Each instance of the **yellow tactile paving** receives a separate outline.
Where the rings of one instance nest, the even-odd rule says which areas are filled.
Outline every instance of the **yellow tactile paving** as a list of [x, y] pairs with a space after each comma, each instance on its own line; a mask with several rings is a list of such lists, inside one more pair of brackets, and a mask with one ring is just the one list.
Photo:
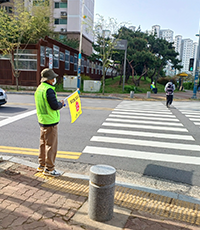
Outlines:
[[[130, 209], [134, 209], [169, 218], [190, 223], [196, 225], [200, 225], [200, 205], [187, 202], [151, 193], [129, 188], [121, 186], [115, 186], [115, 195], [114, 199], [116, 205]], [[34, 176], [42, 177], [48, 180], [43, 184], [43, 188], [44, 187], [68, 193], [84, 196], [88, 196], [89, 192], [89, 181], [81, 179], [77, 179], [65, 177], [54, 178], [50, 177], [45, 177], [42, 173], [38, 173]]]

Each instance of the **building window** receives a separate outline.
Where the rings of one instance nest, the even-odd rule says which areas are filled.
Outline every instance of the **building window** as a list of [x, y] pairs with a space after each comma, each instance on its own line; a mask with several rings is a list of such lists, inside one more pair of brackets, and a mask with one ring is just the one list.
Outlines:
[[43, 66], [45, 65], [45, 47], [44, 46], [40, 46], [40, 65]]
[[54, 4], [55, 8], [67, 8], [67, 2], [55, 2], [55, 6]]
[[93, 75], [94, 71], [94, 62], [92, 62], [91, 67], [91, 72]]
[[81, 71], [83, 74], [84, 70], [84, 58], [82, 58], [81, 61]]
[[59, 2], [55, 2], [55, 8], [59, 8]]
[[70, 52], [67, 50], [65, 50], [65, 69], [68, 70], [70, 69], [70, 62], [69, 64], [70, 59], [69, 61], [70, 56]]
[[98, 64], [96, 62], [95, 69], [95, 74], [97, 74], [98, 66]]
[[48, 47], [46, 47], [46, 57], [49, 57], [49, 54], [52, 54], [52, 48]]
[[54, 22], [55, 25], [58, 25], [59, 23], [59, 19], [55, 19]]
[[73, 65], [74, 61], [74, 56], [72, 55], [70, 55], [70, 63], [72, 63]]
[[54, 21], [55, 26], [56, 25], [60, 25], [58, 24], [62, 25], [66, 25], [67, 23], [67, 18], [59, 19], [60, 18], [55, 18]]
[[78, 71], [77, 70], [78, 61], [77, 54], [74, 54], [74, 71]]
[[62, 52], [60, 52], [60, 61], [64, 61], [64, 53]]
[[25, 49], [27, 50], [19, 50], [17, 55], [17, 53], [14, 54], [14, 61], [17, 61], [18, 59], [18, 69], [21, 70], [37, 70], [37, 50], [31, 50]]
[[53, 67], [55, 68], [59, 68], [59, 47], [54, 45], [53, 46]]
[[7, 13], [8, 12], [9, 13], [13, 13], [12, 7], [8, 7]]
[[60, 19], [60, 23], [58, 24], [62, 24], [66, 25], [67, 23], [67, 18], [62, 18], [64, 19]]
[[88, 74], [89, 72], [89, 70], [90, 62], [91, 61], [87, 60], [87, 69], [86, 70]]
[[67, 8], [67, 2], [60, 2], [60, 8]]

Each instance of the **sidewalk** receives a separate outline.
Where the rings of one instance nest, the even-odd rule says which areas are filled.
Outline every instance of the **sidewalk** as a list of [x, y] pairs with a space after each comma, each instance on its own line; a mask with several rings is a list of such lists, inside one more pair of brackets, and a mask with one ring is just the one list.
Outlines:
[[[117, 97], [123, 99], [140, 100], [166, 100], [166, 94], [164, 92], [160, 93], [159, 92], [156, 94], [152, 93], [150, 94], [150, 98], [147, 98], [147, 93], [142, 93], [134, 94], [134, 97], [132, 98], [130, 98], [130, 94], [111, 94], [108, 96], [113, 97]], [[180, 91], [178, 92], [174, 92], [174, 101], [185, 101], [192, 100], [193, 92], [192, 90], [187, 90], [184, 92]], [[196, 96], [199, 101], [200, 97], [200, 93], [197, 92], [196, 95]]]
[[0, 164], [0, 229], [15, 230], [27, 230], [31, 229], [44, 230], [55, 230], [60, 229], [81, 230], [85, 229], [90, 230], [99, 229], [112, 230], [127, 229], [141, 230], [139, 229], [157, 230], [168, 229], [172, 230], [183, 229], [190, 229], [195, 230], [200, 229], [200, 201], [193, 203], [157, 194], [151, 192], [134, 189], [117, 184], [115, 192], [115, 199], [114, 216], [111, 221], [102, 223], [91, 220], [88, 216], [88, 180], [80, 178], [75, 178], [64, 175], [58, 178], [45, 177], [42, 173], [36, 173], [36, 164], [13, 157], [2, 156], [3, 160]]
[[[104, 94], [104, 95], [97, 93], [82, 93], [81, 92], [80, 97], [85, 98], [89, 97], [90, 98], [113, 99], [126, 100], [147, 100], [151, 101], [152, 100], [154, 101], [161, 100], [165, 101], [166, 100], [166, 96], [164, 92], [155, 94], [151, 93], [150, 95], [150, 98], [147, 98], [147, 93], [140, 93], [134, 94], [133, 98], [130, 98], [130, 94]], [[193, 92], [192, 90], [187, 90], [184, 92], [180, 91], [174, 93], [174, 101], [188, 101], [192, 100]], [[10, 94], [23, 94], [34, 95], [34, 91], [17, 91], [19, 92], [13, 91], [8, 91], [5, 93]], [[70, 95], [72, 93], [58, 92], [57, 91], [57, 95], [60, 97], [66, 97]], [[197, 92], [196, 95], [197, 98], [196, 99], [200, 100], [200, 93]]]

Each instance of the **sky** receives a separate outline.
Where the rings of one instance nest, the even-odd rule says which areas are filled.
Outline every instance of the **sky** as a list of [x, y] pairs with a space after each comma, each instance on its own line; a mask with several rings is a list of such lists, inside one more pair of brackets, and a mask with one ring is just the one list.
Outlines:
[[199, 32], [200, 10], [200, 0], [95, 0], [95, 9], [94, 13], [96, 19], [96, 14], [102, 15], [105, 20], [109, 18], [115, 18], [119, 24], [123, 22], [128, 23], [128, 27], [131, 26], [136, 26], [136, 30], [140, 25], [141, 31], [151, 30], [152, 25], [160, 25], [161, 29], [169, 29], [174, 31], [174, 37], [181, 34], [183, 39], [189, 38], [193, 40], [194, 42], [198, 41], [198, 37], [194, 36]]

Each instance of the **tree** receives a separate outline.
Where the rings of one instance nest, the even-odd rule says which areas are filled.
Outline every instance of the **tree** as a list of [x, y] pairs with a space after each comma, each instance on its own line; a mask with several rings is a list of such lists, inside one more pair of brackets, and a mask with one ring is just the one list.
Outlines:
[[97, 15], [98, 17], [97, 21], [95, 22], [94, 29], [93, 34], [94, 32], [94, 40], [93, 47], [95, 51], [95, 53], [91, 55], [91, 60], [100, 60], [102, 63], [103, 76], [102, 77], [103, 84], [102, 88], [102, 92], [104, 95], [105, 87], [105, 81], [106, 71], [109, 66], [113, 64], [112, 59], [112, 55], [116, 52], [114, 48], [117, 43], [118, 39], [114, 39], [113, 35], [117, 32], [121, 25], [117, 23], [116, 19], [112, 18], [107, 19], [106, 21], [101, 15]]
[[[153, 82], [153, 77], [157, 74], [158, 77], [162, 71], [168, 63], [171, 63], [172, 67], [179, 69], [181, 68], [180, 61], [177, 57], [179, 55], [175, 51], [173, 44], [163, 39], [158, 38], [154, 35], [141, 32], [140, 27], [137, 31], [133, 31], [125, 27], [121, 27], [119, 33], [115, 36], [120, 39], [125, 39], [128, 41], [127, 54], [127, 61], [129, 64], [129, 69], [131, 69], [131, 73], [134, 84], [138, 86], [142, 76], [149, 76]], [[128, 78], [126, 78], [127, 83]], [[117, 59], [117, 54], [116, 57]]]
[[[132, 79], [135, 85], [138, 86], [141, 78], [146, 74], [150, 66], [154, 63], [155, 59], [155, 55], [150, 52], [148, 44], [148, 35], [140, 31], [140, 28], [136, 31], [135, 32], [125, 27], [121, 27], [123, 28], [120, 28], [119, 32], [120, 33], [115, 36], [121, 39], [125, 39], [128, 41], [127, 54], [127, 61], [129, 65], [129, 69], [131, 73], [132, 77]], [[126, 83], [127, 83], [129, 76], [128, 74], [126, 77]]]
[[60, 35], [58, 35], [54, 37], [54, 39], [66, 45], [75, 49], [78, 49], [79, 45], [79, 40], [74, 38], [75, 39], [68, 39], [67, 36], [60, 37]]
[[53, 33], [52, 29], [50, 26], [49, 18], [50, 18], [49, 4], [48, 0], [38, 4], [39, 7], [33, 7], [31, 12], [28, 11], [20, 1], [15, 5], [15, 11], [12, 15], [8, 15], [4, 9], [0, 9], [0, 51], [5, 55], [7, 55], [11, 64], [12, 72], [16, 80], [16, 86], [18, 91], [18, 80], [20, 75], [19, 66], [19, 61], [20, 53], [22, 53], [22, 43], [25, 49], [29, 43], [33, 42], [33, 43], [37, 42], [40, 38]]
[[173, 42], [169, 42], [164, 39], [158, 38], [157, 37], [154, 47], [152, 46], [153, 53], [155, 53], [157, 58], [157, 62], [156, 63], [155, 68], [157, 71], [157, 76], [161, 75], [160, 74], [160, 73], [167, 64], [170, 63], [174, 69], [176, 69], [180, 70], [182, 67], [180, 64], [181, 61], [178, 59], [178, 55], [180, 55], [175, 51], [174, 44]]

